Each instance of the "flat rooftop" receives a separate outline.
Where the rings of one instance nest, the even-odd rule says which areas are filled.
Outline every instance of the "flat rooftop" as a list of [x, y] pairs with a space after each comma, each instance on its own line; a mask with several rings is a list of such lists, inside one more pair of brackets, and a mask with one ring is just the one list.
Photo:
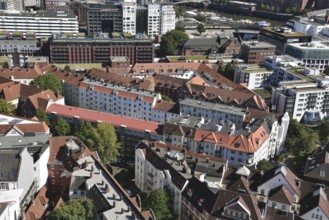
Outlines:
[[75, 16], [74, 13], [69, 11], [64, 11], [46, 10], [42, 10], [35, 12], [25, 12], [14, 10], [6, 10], [4, 11], [0, 11], [0, 16], [7, 17], [22, 17], [41, 18], [76, 18], [76, 14]]
[[227, 105], [220, 104], [203, 101], [194, 100], [194, 99], [187, 98], [180, 102], [180, 105], [185, 105], [194, 107], [198, 108], [202, 108], [215, 111], [223, 112], [236, 115], [243, 116], [244, 116], [246, 112], [245, 109], [236, 107], [231, 107]]
[[246, 41], [241, 44], [245, 45], [250, 48], [276, 48], [276, 46], [266, 42], [252, 41]]
[[300, 37], [309, 36], [305, 34], [304, 33], [296, 32], [291, 32], [285, 33], [276, 31], [275, 28], [271, 27], [265, 27], [262, 29], [276, 34], [279, 35], [287, 37]]
[[327, 50], [329, 49], [329, 45], [325, 43], [321, 42], [312, 42], [308, 43], [290, 43], [287, 45], [298, 48], [305, 50]]

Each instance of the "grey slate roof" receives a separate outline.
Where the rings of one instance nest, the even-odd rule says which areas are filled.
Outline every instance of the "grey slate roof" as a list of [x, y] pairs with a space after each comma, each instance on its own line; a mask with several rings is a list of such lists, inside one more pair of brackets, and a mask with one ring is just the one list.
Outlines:
[[6, 181], [10, 182], [12, 181], [16, 181], [18, 177], [18, 173], [20, 165], [21, 157], [20, 155], [21, 149], [17, 149], [13, 148], [14, 149], [0, 149], [0, 181]]
[[216, 48], [220, 48], [227, 40], [226, 38], [224, 39], [216, 40], [219, 38], [205, 38], [201, 39], [197, 38], [193, 38], [195, 39], [190, 39], [184, 44], [184, 48], [191, 48], [195, 50], [208, 50], [214, 47]]

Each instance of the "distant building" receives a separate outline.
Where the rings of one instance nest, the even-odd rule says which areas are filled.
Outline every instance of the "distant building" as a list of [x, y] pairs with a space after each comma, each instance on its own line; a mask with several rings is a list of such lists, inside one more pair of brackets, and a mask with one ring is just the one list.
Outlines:
[[324, 147], [319, 147], [313, 154], [308, 157], [305, 164], [304, 173], [304, 177], [312, 181], [320, 182], [321, 183], [328, 184], [329, 182], [329, 149], [328, 145]]
[[273, 71], [257, 65], [242, 65], [237, 67], [236, 66], [234, 77], [234, 82], [244, 84], [250, 89], [260, 88], [264, 86], [264, 85], [270, 77], [272, 75]]
[[296, 32], [292, 32], [290, 28], [282, 27], [275, 28], [269, 27], [265, 27], [261, 29], [260, 36], [260, 40], [263, 41], [270, 43], [276, 46], [276, 54], [283, 54], [285, 51], [286, 45], [289, 43], [304, 43], [311, 42], [312, 40], [312, 36], [301, 33]]
[[0, 219], [19, 219], [22, 215], [21, 211], [20, 202], [19, 198], [20, 198], [23, 192], [23, 189], [16, 189], [14, 190], [9, 190], [3, 191], [5, 190], [0, 190], [0, 199], [1, 203], [0, 208], [1, 210], [0, 215]]
[[37, 37], [46, 37], [50, 36], [54, 33], [78, 33], [78, 24], [77, 17], [71, 12], [45, 10], [42, 11], [34, 12], [26, 12], [4, 11], [0, 11], [0, 31], [6, 31], [13, 32], [17, 31], [22, 32], [31, 32], [36, 33]]
[[132, 35], [128, 34], [124, 35], [118, 33], [114, 33], [111, 38], [107, 37], [103, 35], [90, 38], [61, 35], [54, 35], [50, 43], [50, 58], [52, 63], [102, 63], [108, 66], [111, 57], [120, 56], [125, 56], [129, 58], [130, 64], [139, 63], [152, 63], [154, 58], [154, 47], [151, 39], [144, 35]]
[[265, 57], [270, 56], [275, 54], [275, 50], [276, 46], [265, 42], [252, 41], [254, 42], [242, 42], [240, 54], [241, 54], [241, 58], [245, 59], [246, 63], [249, 64], [260, 64], [265, 62]]
[[286, 54], [290, 55], [298, 59], [302, 60], [303, 64], [307, 67], [318, 69], [321, 72], [325, 69], [326, 65], [329, 65], [329, 46], [327, 43], [323, 42], [312, 42], [310, 43], [291, 43], [286, 46], [286, 51], [285, 49]]
[[3, 10], [16, 10], [21, 11], [25, 8], [23, 8], [24, 4], [24, 1], [22, 0], [0, 0], [0, 9]]

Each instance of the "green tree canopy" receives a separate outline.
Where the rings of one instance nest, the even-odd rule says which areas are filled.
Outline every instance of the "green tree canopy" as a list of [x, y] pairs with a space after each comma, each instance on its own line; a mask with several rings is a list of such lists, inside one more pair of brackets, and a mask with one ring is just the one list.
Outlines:
[[285, 145], [293, 155], [297, 156], [302, 157], [306, 156], [310, 154], [316, 149], [318, 142], [318, 136], [316, 132], [315, 132], [310, 128], [305, 125], [300, 123], [297, 120], [293, 119], [290, 122], [288, 130], [287, 137]]
[[54, 74], [50, 73], [45, 73], [47, 74], [40, 75], [33, 80], [29, 85], [37, 87], [43, 90], [47, 90], [47, 89], [51, 90], [56, 94], [61, 94], [62, 90], [62, 85], [60, 80]]
[[160, 44], [160, 53], [162, 56], [171, 55], [175, 55], [179, 54], [184, 44], [188, 39], [188, 35], [186, 33], [179, 30], [173, 30], [169, 32], [168, 32], [162, 36]]
[[69, 65], [66, 65], [64, 68], [65, 73], [66, 72], [70, 72], [71, 70]]
[[5, 62], [3, 65], [4, 70], [5, 69], [9, 69], [9, 65], [8, 62]]
[[81, 122], [77, 131], [75, 134], [77, 136], [88, 146], [90, 150], [97, 150], [104, 164], [109, 164], [110, 160], [115, 158], [118, 154], [120, 146], [117, 140], [117, 137], [113, 126], [107, 123], [102, 122], [97, 124], [97, 127], [94, 127], [90, 122], [85, 121]]
[[329, 141], [329, 121], [325, 121], [321, 123], [321, 124], [318, 128], [318, 134], [320, 143], [323, 145], [327, 144]]
[[36, 112], [36, 117], [40, 120], [38, 121], [42, 121], [44, 122], [49, 126], [50, 126], [50, 122], [49, 117], [45, 112], [43, 109], [37, 109]]
[[93, 204], [91, 200], [87, 199], [75, 199], [68, 202], [61, 204], [61, 206], [53, 211], [46, 219], [47, 220], [82, 220], [80, 219], [89, 220], [94, 220]]
[[169, 197], [166, 191], [162, 189], [158, 189], [147, 194], [146, 199], [146, 203], [144, 208], [152, 208], [152, 209], [154, 212], [157, 220], [169, 220], [173, 218], [172, 212], [170, 211], [169, 206]]
[[201, 32], [202, 33], [206, 31], [204, 24], [200, 23], [197, 28], [197, 29], [201, 36]]
[[226, 64], [224, 71], [222, 73], [225, 77], [233, 81], [234, 80], [235, 66], [233, 63], [233, 61], [230, 63]]
[[9, 113], [13, 113], [15, 111], [16, 107], [12, 104], [3, 99], [0, 99], [0, 113], [9, 114]]
[[70, 134], [71, 133], [71, 129], [69, 124], [63, 117], [59, 117], [55, 125], [54, 126], [55, 131], [56, 135], [61, 136], [65, 136]]
[[207, 21], [207, 17], [206, 16], [199, 13], [200, 14], [196, 14], [198, 15], [194, 18], [200, 22], [205, 23]]
[[275, 164], [267, 160], [264, 159], [258, 162], [258, 168], [261, 170], [266, 171], [272, 169], [275, 165]]
[[175, 30], [182, 31], [180, 32], [185, 32], [185, 27], [181, 25], [177, 25], [175, 28]]

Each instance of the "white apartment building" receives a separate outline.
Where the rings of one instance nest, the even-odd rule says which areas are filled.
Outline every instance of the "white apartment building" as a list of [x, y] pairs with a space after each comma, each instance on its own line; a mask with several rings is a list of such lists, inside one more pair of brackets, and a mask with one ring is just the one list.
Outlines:
[[3, 220], [20, 219], [22, 214], [21, 212], [21, 208], [19, 204], [20, 204], [19, 199], [23, 192], [23, 189], [15, 189], [17, 190], [13, 190], [1, 191], [0, 196], [0, 202], [1, 202], [0, 206], [1, 210], [0, 215], [0, 219]]
[[175, 17], [175, 13], [174, 9], [172, 5], [148, 4], [147, 23], [147, 25], [148, 35], [153, 36], [164, 34], [167, 32], [175, 29], [175, 22], [176, 24]]
[[178, 117], [178, 113], [167, 111], [161, 108], [162, 99], [160, 93], [156, 93], [135, 89], [128, 88], [126, 87], [108, 83], [97, 82], [95, 81], [85, 80], [79, 84], [79, 90], [77, 100], [79, 100], [79, 107], [90, 109], [133, 118], [163, 123], [168, 119], [172, 117]]
[[136, 33], [136, 3], [128, 2], [122, 2], [122, 21], [123, 29], [122, 27], [123, 33], [130, 33], [133, 35], [137, 34]]
[[161, 34], [165, 34], [167, 32], [175, 29], [175, 25], [176, 21], [175, 20], [176, 16], [175, 11], [173, 7], [173, 5], [163, 5], [161, 8]]
[[255, 89], [263, 87], [266, 82], [271, 75], [272, 75], [273, 71], [259, 66], [251, 65], [247, 65], [245, 66], [240, 66], [236, 67], [234, 75], [234, 82], [237, 83], [244, 84], [246, 85], [248, 89]]
[[160, 15], [161, 6], [158, 4], [149, 4], [148, 7], [147, 23], [148, 29], [147, 27], [148, 32], [148, 35], [153, 36], [159, 35], [161, 32], [161, 24], [160, 26], [161, 18], [161, 13]]
[[78, 33], [78, 25], [77, 16], [74, 15], [73, 12], [55, 11], [51, 11], [43, 10], [45, 11], [31, 12], [7, 11], [0, 11], [0, 31], [7, 31], [12, 32], [16, 31], [23, 32], [35, 32], [39, 38], [51, 36], [54, 33]]
[[188, 98], [180, 101], [180, 116], [189, 116], [204, 117], [205, 120], [209, 120], [211, 119], [219, 121], [223, 120], [226, 121], [231, 121], [236, 129], [241, 129], [246, 113], [246, 109], [237, 107], [233, 107], [226, 105], [208, 102], [204, 101], [200, 101]]
[[328, 28], [329, 26], [328, 24], [323, 24], [316, 22], [314, 22], [314, 20], [304, 17], [302, 17], [298, 20], [295, 20], [287, 22], [287, 25], [294, 29], [295, 32], [303, 33], [309, 35], [316, 35], [320, 33], [321, 33], [324, 28]]
[[293, 118], [306, 124], [315, 125], [328, 117], [329, 107], [329, 79], [327, 76], [319, 74], [317, 70], [298, 68], [278, 68], [275, 72], [274, 80], [278, 82], [279, 87], [273, 89], [271, 101], [274, 107], [273, 110], [274, 110], [280, 113], [288, 112]]

